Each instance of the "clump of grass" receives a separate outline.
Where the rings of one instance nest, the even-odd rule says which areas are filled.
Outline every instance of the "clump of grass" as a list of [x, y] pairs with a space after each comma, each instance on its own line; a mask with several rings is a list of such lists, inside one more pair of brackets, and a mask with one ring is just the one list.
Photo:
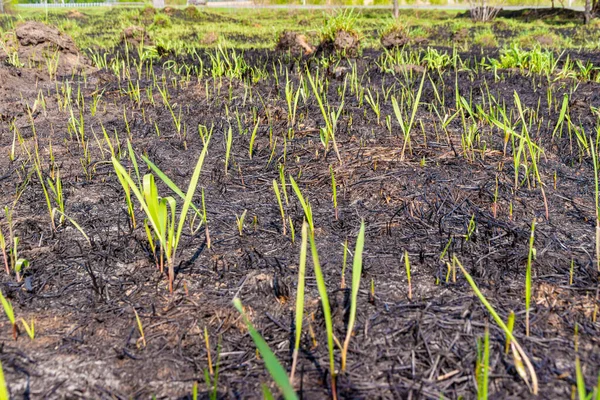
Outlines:
[[243, 236], [243, 231], [244, 223], [247, 212], [247, 210], [244, 210], [240, 217], [236, 213], [236, 223], [238, 231], [240, 236]]
[[473, 41], [474, 44], [485, 48], [493, 48], [498, 47], [498, 42], [495, 34], [490, 30], [485, 30], [485, 31], [477, 33], [474, 38]]
[[337, 12], [326, 19], [324, 24], [320, 31], [321, 41], [334, 42], [338, 32], [343, 31], [353, 34], [357, 37], [359, 36], [357, 20], [358, 20], [358, 14], [352, 9], [345, 9], [345, 10]]
[[[150, 246], [154, 253], [161, 271], [166, 260], [168, 270], [169, 290], [173, 293], [174, 270], [175, 257], [187, 215], [193, 199], [208, 148], [209, 140], [207, 140], [195, 166], [181, 210], [178, 222], [176, 215], [177, 202], [171, 197], [160, 197], [152, 174], [146, 174], [140, 182], [139, 176], [137, 184], [119, 161], [112, 156], [112, 163], [115, 171], [123, 187], [128, 187], [133, 192], [146, 216], [146, 222], [145, 227]], [[155, 247], [158, 241], [159, 249]], [[160, 252], [156, 256], [156, 250]]]
[[153, 23], [150, 27], [154, 29], [163, 28], [167, 28], [171, 26], [172, 24], [171, 18], [168, 15], [159, 13], [154, 16]]

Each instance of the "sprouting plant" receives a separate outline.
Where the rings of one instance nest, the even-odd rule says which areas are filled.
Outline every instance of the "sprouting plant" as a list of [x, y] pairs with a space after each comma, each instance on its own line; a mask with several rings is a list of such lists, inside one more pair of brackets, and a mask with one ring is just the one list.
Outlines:
[[311, 206], [302, 194], [297, 184], [291, 175], [290, 175], [289, 179], [292, 186], [301, 204], [305, 214], [306, 219], [309, 225], [311, 234], [314, 234], [314, 225]]
[[5, 266], [6, 273], [10, 275], [9, 260], [7, 252], [7, 245], [6, 238], [2, 230], [2, 228], [0, 225], [0, 250], [2, 253], [3, 258]]
[[3, 370], [1, 362], [0, 363], [0, 400], [9, 400], [10, 398], [7, 386], [5, 379]]
[[571, 286], [573, 285], [573, 281], [575, 262], [573, 258], [571, 260], [569, 274], [569, 286]]
[[469, 241], [476, 229], [475, 216], [475, 214], [473, 214], [470, 220], [467, 228], [466, 241]]
[[4, 41], [0, 39], [0, 48], [7, 56], [7, 63], [15, 67], [20, 68], [25, 65], [20, 61], [19, 56], [18, 50], [15, 46], [11, 46]]
[[249, 148], [249, 157], [251, 160], [253, 155], [254, 145], [255, 140], [258, 130], [258, 128], [260, 124], [260, 118], [257, 118], [257, 120], [252, 132], [250, 139]]
[[286, 225], [285, 212], [284, 210], [280, 192], [279, 190], [277, 181], [274, 178], [273, 183], [273, 189], [276, 196], [282, 219], [282, 228], [283, 234], [285, 237], [286, 233]]
[[318, 290], [322, 305], [323, 316], [325, 321], [327, 336], [327, 343], [329, 355], [329, 361], [331, 381], [331, 389], [333, 394], [333, 398], [337, 399], [335, 380], [336, 376], [334, 356], [334, 340], [333, 325], [329, 300], [327, 292], [327, 289], [320, 264], [316, 244], [314, 238], [314, 229], [309, 234], [314, 271]]
[[7, 299], [5, 297], [0, 289], [0, 301], [4, 310], [4, 311], [12, 326], [12, 333], [14, 340], [17, 340], [18, 330], [17, 326], [13, 307], [10, 301]]
[[35, 321], [32, 319], [30, 323], [26, 323], [28, 322], [23, 318], [21, 318], [21, 322], [26, 332], [31, 340], [35, 340]]
[[205, 345], [207, 352], [207, 359], [208, 371], [210, 375], [214, 375], [212, 360], [210, 348], [210, 340], [207, 327], [205, 325], [204, 329], [204, 333]]
[[290, 229], [290, 235], [292, 243], [295, 243], [295, 230], [293, 222], [291, 216], [288, 216], [288, 221]]
[[209, 233], [208, 223], [207, 216], [205, 199], [204, 192], [204, 188], [202, 188], [201, 191], [202, 208], [203, 212], [203, 221], [205, 228], [205, 235], [207, 243], [207, 247], [210, 249], [211, 245], [211, 241]]
[[[325, 122], [325, 128], [321, 128], [321, 136], [325, 146], [326, 151], [329, 149], [328, 145], [330, 140], [332, 141], [334, 150], [340, 163], [342, 161], [336, 141], [336, 136], [337, 124], [344, 106], [344, 98], [342, 97], [340, 105], [337, 110], [333, 110], [327, 101], [326, 93], [321, 93], [318, 87], [318, 76], [313, 77], [309, 70], [306, 71], [307, 76], [320, 109]], [[347, 81], [344, 81], [344, 94], [345, 90]]]
[[247, 213], [247, 210], [244, 210], [240, 217], [236, 213], [236, 223], [240, 237], [241, 236], [243, 235], [243, 230], [245, 217]]
[[227, 176], [229, 163], [232, 144], [233, 138], [232, 128], [230, 125], [227, 132], [226, 141], [226, 148], [225, 169], [225, 173]]
[[51, 224], [53, 229], [56, 230], [56, 226], [53, 216], [52, 218], [52, 213], [53, 207], [51, 201], [50, 195], [45, 183], [44, 182], [41, 163], [39, 157], [39, 152], [37, 144], [35, 148], [36, 152], [36, 158], [34, 161], [34, 166], [46, 201], [46, 205], [48, 209], [48, 213], [50, 214]]
[[285, 98], [287, 103], [288, 109], [288, 126], [293, 128], [295, 124], [297, 108], [300, 94], [302, 88], [294, 89], [293, 81], [289, 78], [288, 71], [286, 70]]
[[[508, 317], [507, 322], [507, 326], [508, 330], [512, 333], [514, 329], [515, 317], [515, 312], [511, 310]], [[510, 347], [510, 338], [507, 334], [507, 337], [505, 343], [505, 353], [508, 354]]]
[[411, 266], [410, 264], [408, 251], [405, 250], [404, 255], [405, 267], [407, 276], [408, 288], [408, 299], [411, 300], [412, 298], [412, 294], [411, 273]]
[[284, 369], [277, 358], [261, 335], [257, 332], [245, 313], [240, 299], [236, 297], [233, 301], [234, 306], [242, 316], [244, 322], [259, 352], [265, 363], [266, 368], [281, 391], [285, 400], [295, 400], [298, 398], [292, 386]]
[[477, 339], [477, 358], [476, 369], [477, 393], [477, 400], [488, 400], [488, 394], [489, 376], [490, 346], [489, 329], [486, 325], [483, 342], [483, 344], [481, 339]]
[[112, 157], [112, 163], [117, 175], [121, 176], [120, 181], [123, 186], [129, 186], [137, 199], [147, 218], [145, 226], [151, 248], [155, 249], [154, 240], [158, 241], [160, 254], [157, 258], [159, 266], [162, 270], [166, 257], [169, 281], [169, 291], [173, 291], [175, 257], [188, 211], [195, 193], [200, 174], [208, 148], [209, 141], [207, 141], [199, 157], [191, 178], [177, 223], [176, 212], [177, 204], [174, 198], [170, 197], [163, 198], [158, 195], [158, 190], [154, 180], [154, 175], [150, 174], [145, 175], [140, 186], [132, 178], [127, 171], [116, 158]]
[[17, 280], [19, 283], [21, 280], [21, 271], [28, 268], [29, 266], [29, 262], [27, 259], [21, 258], [18, 257], [18, 248], [19, 238], [15, 236], [14, 240], [13, 251], [15, 261], [14, 266], [14, 268]]
[[289, 200], [287, 191], [287, 187], [285, 175], [285, 168], [283, 164], [279, 164], [278, 168], [279, 172], [280, 182], [286, 205], [289, 205]]
[[381, 110], [379, 99], [379, 94], [380, 93], [376, 92], [376, 96], [374, 97], [369, 89], [368, 88], [365, 95], [365, 99], [367, 102], [371, 107], [377, 118], [377, 124], [380, 124]]
[[364, 221], [362, 221], [356, 244], [354, 255], [352, 273], [352, 284], [350, 302], [351, 300], [346, 337], [344, 342], [341, 357], [341, 371], [344, 372], [346, 368], [347, 354], [349, 343], [353, 333], [354, 323], [355, 324], [358, 295], [362, 270], [362, 255], [364, 246], [365, 228]]
[[207, 348], [208, 356], [208, 369], [204, 371], [204, 377], [206, 386], [208, 387], [210, 391], [209, 396], [210, 400], [218, 400], [218, 384], [220, 364], [221, 350], [221, 337], [219, 337], [217, 348], [217, 358], [215, 367], [213, 369], [212, 361], [210, 355], [210, 351], [208, 334], [206, 326], [204, 331], [205, 335], [205, 340]]
[[535, 232], [535, 217], [532, 222], [531, 229], [528, 255], [526, 271], [525, 290], [525, 296], [526, 318], [526, 336], [529, 336], [530, 328], [530, 307], [532, 291], [532, 281], [531, 270], [532, 262], [535, 257], [536, 253], [536, 249], [534, 248]]
[[596, 264], [598, 272], [600, 272], [600, 186], [599, 179], [600, 163], [598, 157], [598, 140], [594, 141], [590, 139], [590, 141], [592, 144], [592, 157], [594, 172], [595, 203], [596, 219]]
[[527, 385], [533, 394], [536, 396], [539, 390], [537, 376], [531, 362], [511, 331], [498, 314], [479, 289], [471, 276], [462, 265], [456, 256], [454, 256], [455, 261], [474, 292], [484, 306], [493, 318], [496, 323], [502, 330], [510, 341], [510, 345], [512, 350], [515, 367], [518, 373]]
[[147, 346], [146, 339], [144, 331], [142, 322], [136, 309], [135, 308], [133, 309], [139, 334], [140, 336], [137, 341], [136, 343], [139, 348], [139, 342], [141, 342], [144, 348]]
[[345, 274], [345, 272], [347, 264], [347, 254], [349, 253], [348, 244], [348, 240], [347, 238], [343, 244], [343, 261], [342, 265], [341, 278], [340, 289], [346, 289]]
[[332, 190], [332, 194], [334, 209], [335, 217], [337, 221], [338, 218], [338, 213], [337, 192], [337, 188], [334, 171], [332, 166], [330, 165], [331, 182]]
[[305, 283], [306, 263], [307, 253], [308, 231], [308, 226], [305, 220], [303, 223], [301, 235], [302, 235], [301, 244], [299, 264], [296, 300], [295, 321], [295, 337], [292, 366], [290, 374], [290, 382], [293, 384], [299, 351], [300, 342], [302, 333], [302, 329], [304, 312], [304, 293]]
[[62, 224], [65, 218], [64, 216], [65, 212], [65, 201], [63, 191], [62, 183], [60, 175], [60, 170], [56, 169], [54, 180], [47, 178], [47, 185], [49, 189], [57, 208], [62, 214], [59, 223]]
[[198, 400], [198, 383], [199, 382], [195, 381], [192, 387], [192, 400]]
[[392, 95], [392, 104], [396, 118], [401, 128], [404, 138], [404, 143], [401, 152], [401, 160], [405, 159], [404, 158], [405, 151], [407, 147], [411, 148], [411, 138], [410, 134], [419, 105], [423, 87], [425, 79], [427, 73], [424, 72], [419, 88], [413, 100], [412, 107], [412, 111], [409, 119], [404, 118], [401, 111], [396, 98]]

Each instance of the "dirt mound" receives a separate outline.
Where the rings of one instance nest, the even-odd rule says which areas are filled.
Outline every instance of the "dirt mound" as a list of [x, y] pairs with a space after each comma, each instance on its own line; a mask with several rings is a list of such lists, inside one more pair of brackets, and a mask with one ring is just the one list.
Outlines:
[[469, 30], [466, 28], [462, 28], [457, 30], [452, 34], [452, 40], [455, 42], [463, 42], [467, 41], [470, 37]]
[[215, 43], [219, 40], [219, 36], [217, 32], [211, 31], [204, 35], [204, 36], [201, 41], [202, 44], [207, 45], [211, 45]]
[[87, 16], [84, 14], [76, 10], [70, 10], [66, 15], [66, 17], [70, 19], [83, 20], [87, 19]]
[[46, 90], [53, 85], [46, 75], [42, 72], [27, 68], [20, 68], [0, 64], [0, 122], [8, 123], [14, 120], [17, 126], [23, 126], [28, 124], [27, 103], [25, 99], [37, 96], [38, 90], [42, 89]]
[[18, 26], [15, 31], [16, 36], [21, 46], [54, 46], [59, 50], [73, 53], [77, 53], [78, 51], [74, 42], [70, 37], [61, 33], [57, 28], [43, 24], [42, 22], [30, 21]]
[[333, 53], [331, 52], [340, 53], [349, 56], [357, 56], [360, 45], [360, 40], [357, 33], [340, 29], [335, 33], [334, 37], [325, 37], [318, 48], [317, 53]]
[[[18, 26], [14, 32], [15, 39], [11, 41], [10, 46], [18, 55], [19, 60], [22, 64], [27, 66], [31, 65], [44, 67], [51, 76], [58, 76], [84, 72], [90, 72], [94, 70], [91, 66], [88, 59], [81, 55], [73, 39], [67, 35], [62, 33], [55, 27], [46, 25], [40, 22], [30, 21]], [[0, 53], [0, 56], [6, 56], [6, 53]]]
[[393, 68], [394, 72], [400, 74], [410, 74], [414, 73], [418, 74], [422, 74], [426, 71], [425, 67], [419, 65], [411, 64], [403, 64], [401, 65], [395, 65]]
[[342, 52], [349, 53], [357, 53], [360, 43], [357, 33], [350, 32], [345, 30], [339, 30], [336, 34], [335, 39], [333, 43], [335, 50]]
[[151, 45], [154, 43], [144, 28], [140, 26], [132, 26], [123, 30], [120, 37], [122, 43], [127, 43], [131, 45], [138, 46], [142, 43], [146, 45]]
[[289, 51], [293, 53], [303, 53], [306, 55], [312, 54], [316, 48], [310, 44], [307, 39], [306, 36], [292, 31], [285, 31], [280, 34], [278, 42], [276, 46], [276, 50], [281, 51]]
[[409, 41], [409, 37], [406, 32], [402, 29], [394, 29], [387, 32], [382, 35], [380, 40], [383, 47], [387, 49], [399, 48], [405, 46]]

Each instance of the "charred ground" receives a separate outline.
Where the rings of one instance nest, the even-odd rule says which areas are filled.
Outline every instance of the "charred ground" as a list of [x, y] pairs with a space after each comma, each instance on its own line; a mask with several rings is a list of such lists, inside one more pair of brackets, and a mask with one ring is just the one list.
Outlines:
[[[218, 392], [221, 398], [257, 398], [262, 384], [273, 385], [231, 300], [241, 298], [252, 321], [286, 368], [290, 365], [300, 232], [304, 213], [290, 186], [285, 211], [295, 226], [296, 241], [284, 232], [271, 181], [280, 179], [279, 167], [294, 177], [313, 206], [316, 240], [329, 291], [336, 337], [344, 337], [349, 293], [340, 287], [344, 240], [348, 239], [352, 249], [362, 219], [367, 228], [363, 273], [355, 335], [351, 342], [348, 371], [338, 377], [337, 394], [342, 398], [475, 398], [476, 343], [488, 325], [491, 333], [491, 393], [498, 398], [527, 398], [530, 392], [515, 369], [512, 356], [504, 354], [505, 338], [460, 273], [447, 280], [447, 261], [455, 253], [504, 320], [512, 309], [517, 313], [515, 331], [539, 374], [541, 398], [568, 398], [575, 383], [575, 358], [580, 358], [590, 391], [595, 384], [600, 363], [597, 322], [592, 322], [598, 283], [595, 255], [594, 170], [588, 147], [578, 144], [577, 128], [595, 139], [600, 101], [596, 69], [584, 77], [574, 62], [598, 64], [596, 52], [553, 53], [557, 64], [550, 74], [531, 65], [483, 67], [481, 50], [434, 49], [449, 60], [436, 59], [424, 44], [389, 53], [367, 48], [351, 59], [337, 54], [296, 55], [268, 50], [237, 52], [244, 66], [217, 74], [214, 57], [222, 51], [231, 59], [233, 50], [203, 50], [194, 55], [169, 50], [142, 71], [111, 69], [117, 60], [139, 61], [139, 53], [122, 44], [106, 52], [109, 67], [82, 74], [49, 76], [44, 66], [0, 66], [0, 204], [12, 210], [12, 230], [20, 239], [19, 254], [31, 262], [22, 282], [3, 273], [1, 286], [19, 318], [35, 321], [36, 339], [31, 341], [24, 332], [14, 342], [8, 321], [3, 320], [1, 362], [14, 398], [190, 398], [193, 382], [202, 380], [208, 365], [204, 328], [208, 329], [214, 362], [220, 348]], [[213, 131], [200, 182], [205, 197], [211, 248], [203, 230], [184, 232], [173, 294], [168, 293], [165, 276], [157, 271], [143, 228], [133, 229], [121, 187], [110, 161], [109, 140], [128, 168], [134, 168], [126, 150], [128, 138], [138, 156], [144, 154], [184, 189], [203, 146], [198, 125]], [[325, 330], [317, 289], [309, 263], [304, 337], [296, 387], [304, 398], [327, 398], [330, 394]], [[290, 125], [285, 97], [286, 75], [297, 90], [306, 80], [307, 71], [322, 81], [331, 107], [343, 107], [336, 134], [341, 162], [333, 150], [325, 151], [318, 131], [324, 120], [312, 90], [299, 103], [295, 125]], [[505, 133], [484, 118], [503, 105], [514, 127], [528, 126], [533, 142], [544, 150], [538, 167], [545, 191], [521, 170], [515, 187], [512, 144], [505, 144]], [[68, 215], [86, 232], [90, 242], [67, 220], [53, 229], [40, 180], [34, 169], [37, 148], [45, 181], [60, 170]], [[524, 281], [531, 222], [536, 219], [533, 305], [530, 338], [524, 336]], [[424, 75], [423, 87], [408, 149], [388, 96], [396, 96], [407, 115]], [[381, 117], [352, 87], [353, 74], [379, 103]], [[403, 255], [407, 250], [412, 264], [412, 300], [408, 299]], [[233, 129], [230, 164], [225, 173], [226, 136]], [[337, 182], [337, 219], [332, 200], [331, 168]], [[146, 346], [141, 346], [134, 308], [143, 323]], [[475, 144], [468, 150], [462, 135], [474, 129]], [[237, 230], [235, 218], [247, 210], [242, 236]], [[571, 124], [560, 123], [564, 95]], [[527, 123], [519, 120], [515, 92], [525, 111]], [[506, 50], [493, 49], [484, 55], [499, 60]], [[168, 88], [169, 106], [164, 104], [157, 87]], [[174, 120], [178, 115], [186, 128], [178, 133]], [[472, 107], [472, 114], [464, 109], [458, 94]], [[3, 213], [0, 224], [5, 232], [9, 222]], [[84, 125], [84, 139], [73, 129]], [[568, 284], [572, 261], [574, 266], [573, 283]], [[186, 73], [184, 66], [204, 66]], [[166, 186], [160, 185], [161, 194], [171, 194]]]

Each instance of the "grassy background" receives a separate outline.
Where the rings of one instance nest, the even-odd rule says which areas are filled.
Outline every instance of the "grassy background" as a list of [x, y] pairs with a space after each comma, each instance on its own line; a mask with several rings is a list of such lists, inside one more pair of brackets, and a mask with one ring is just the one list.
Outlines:
[[[304, 33], [315, 44], [319, 42], [320, 32], [325, 20], [336, 10], [268, 9], [211, 9], [190, 7], [158, 11], [148, 8], [87, 8], [78, 10], [79, 16], [74, 18], [69, 9], [53, 9], [46, 12], [42, 9], [31, 9], [19, 8], [14, 15], [0, 16], [0, 32], [8, 32], [20, 21], [32, 19], [40, 20], [56, 26], [73, 37], [81, 49], [104, 49], [119, 44], [121, 32], [126, 28], [135, 25], [145, 27], [155, 44], [177, 52], [184, 49], [222, 46], [241, 48], [273, 48], [280, 33], [285, 30], [292, 30]], [[578, 19], [569, 19], [562, 16], [540, 20], [527, 21], [517, 18], [499, 18], [489, 24], [473, 23], [460, 11], [412, 10], [401, 10], [400, 23], [404, 26], [413, 41], [436, 46], [451, 46], [458, 45], [465, 50], [474, 45], [491, 47], [518, 45], [522, 47], [532, 47], [536, 45], [553, 48], [599, 49], [600, 35], [597, 22], [584, 27]], [[389, 11], [382, 9], [363, 9], [356, 11], [356, 29], [360, 34], [364, 47], [379, 47], [379, 38], [381, 33], [397, 22], [392, 19]]]

